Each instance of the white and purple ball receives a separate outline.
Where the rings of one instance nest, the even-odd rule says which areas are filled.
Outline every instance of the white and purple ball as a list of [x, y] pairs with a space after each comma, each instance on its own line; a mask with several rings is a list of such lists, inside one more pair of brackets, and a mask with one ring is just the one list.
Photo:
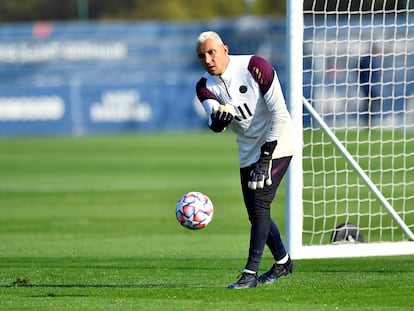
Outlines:
[[213, 217], [214, 212], [214, 208], [212, 202], [209, 197], [204, 194], [200, 192], [190, 192], [183, 195], [178, 201], [176, 205], [176, 217], [179, 223], [184, 227], [192, 230], [196, 230], [204, 228], [210, 223]]

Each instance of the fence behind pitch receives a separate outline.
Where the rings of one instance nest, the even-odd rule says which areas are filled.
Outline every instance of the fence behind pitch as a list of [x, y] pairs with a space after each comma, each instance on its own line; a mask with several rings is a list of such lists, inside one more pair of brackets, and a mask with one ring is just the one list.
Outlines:
[[256, 53], [267, 58], [284, 74], [284, 56], [285, 28], [283, 20], [275, 21], [258, 18], [247, 17], [239, 19], [191, 22], [185, 23], [139, 22], [97, 23], [45, 23], [0, 25], [0, 136], [35, 134], [72, 134], [76, 135], [100, 132], [184, 130], [204, 127], [203, 114], [195, 108], [195, 85], [202, 72], [194, 51], [196, 38], [200, 32], [209, 29], [218, 31], [229, 46], [232, 53]]

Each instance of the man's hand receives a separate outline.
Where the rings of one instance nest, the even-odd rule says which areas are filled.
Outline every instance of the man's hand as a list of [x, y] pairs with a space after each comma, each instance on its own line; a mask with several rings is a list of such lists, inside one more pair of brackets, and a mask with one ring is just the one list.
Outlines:
[[235, 110], [233, 106], [228, 104], [224, 104], [226, 105], [221, 105], [220, 104], [219, 109], [213, 109], [211, 116], [211, 122], [212, 120], [210, 127], [214, 132], [222, 132], [231, 122], [232, 121], [235, 114]]
[[261, 148], [261, 154], [259, 160], [254, 164], [250, 175], [250, 179], [248, 183], [248, 187], [252, 190], [260, 189], [264, 188], [265, 185], [270, 186], [272, 183], [271, 175], [272, 161], [272, 156], [273, 152], [277, 145], [277, 141], [270, 142], [266, 142]]

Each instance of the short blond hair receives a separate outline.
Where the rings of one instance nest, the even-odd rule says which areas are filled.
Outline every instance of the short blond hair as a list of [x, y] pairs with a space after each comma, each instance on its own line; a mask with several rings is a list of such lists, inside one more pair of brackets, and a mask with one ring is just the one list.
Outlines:
[[196, 46], [204, 42], [208, 39], [212, 39], [216, 40], [221, 43], [224, 44], [221, 38], [216, 32], [212, 31], [204, 31], [206, 32], [202, 32], [198, 37]]

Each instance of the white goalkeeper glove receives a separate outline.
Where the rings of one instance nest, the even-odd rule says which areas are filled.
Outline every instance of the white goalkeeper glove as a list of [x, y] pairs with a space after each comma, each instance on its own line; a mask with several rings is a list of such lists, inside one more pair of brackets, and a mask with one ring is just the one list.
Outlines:
[[277, 141], [273, 141], [271, 142], [266, 142], [261, 148], [261, 154], [259, 160], [254, 164], [250, 175], [250, 179], [248, 183], [248, 187], [252, 190], [260, 189], [264, 188], [265, 185], [270, 186], [272, 183], [271, 175], [272, 163], [272, 155], [277, 145]]
[[232, 121], [235, 114], [235, 110], [233, 106], [229, 104], [224, 104], [226, 105], [220, 105], [218, 109], [216, 108], [218, 107], [213, 107], [213, 110], [210, 117], [211, 117], [211, 123], [209, 127], [215, 132], [222, 132], [231, 122]]

